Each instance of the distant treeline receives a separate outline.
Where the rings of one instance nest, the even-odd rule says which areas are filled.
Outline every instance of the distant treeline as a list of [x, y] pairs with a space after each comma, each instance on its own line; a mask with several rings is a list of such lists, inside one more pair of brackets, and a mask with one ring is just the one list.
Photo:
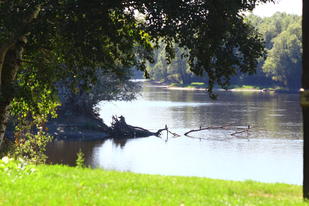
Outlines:
[[[265, 59], [261, 58], [257, 67], [256, 74], [250, 75], [250, 76], [240, 74], [232, 79], [231, 80], [231, 85], [250, 85], [262, 87], [280, 87], [291, 90], [296, 90], [300, 88], [300, 77], [302, 62], [301, 17], [296, 15], [292, 15], [284, 13], [277, 13], [272, 16], [263, 18], [253, 15], [248, 16], [245, 20], [251, 24], [257, 29], [264, 39], [265, 43], [265, 48], [267, 51], [267, 55]], [[190, 67], [186, 60], [186, 52], [184, 48], [181, 48], [175, 45], [175, 58], [172, 62], [168, 63], [165, 57], [165, 47], [164, 43], [161, 43], [160, 47], [155, 51], [154, 62], [153, 64], [149, 63], [147, 69], [150, 75], [151, 79], [163, 81], [172, 83], [187, 84], [194, 82], [207, 82], [207, 77], [199, 77], [190, 72]]]

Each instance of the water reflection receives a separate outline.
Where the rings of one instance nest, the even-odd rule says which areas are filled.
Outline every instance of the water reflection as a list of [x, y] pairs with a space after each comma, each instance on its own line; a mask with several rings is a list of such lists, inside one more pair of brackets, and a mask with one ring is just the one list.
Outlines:
[[249, 142], [246, 140], [236, 139], [225, 141], [198, 141], [186, 138], [174, 139], [170, 139], [167, 144], [155, 137], [141, 139], [130, 141], [122, 148], [117, 147], [111, 140], [105, 141], [100, 147], [96, 147], [93, 152], [95, 157], [93, 164], [97, 167], [113, 170], [126, 171], [131, 171], [140, 173], [170, 175], [193, 176], [207, 177], [234, 180], [241, 180], [252, 179], [264, 182], [282, 182], [294, 184], [301, 184], [301, 161], [294, 161], [300, 158], [301, 143], [294, 140], [250, 140]]
[[[175, 138], [170, 137], [167, 142], [164, 135], [162, 139], [155, 137], [127, 140], [111, 140], [92, 142], [56, 142], [50, 146], [48, 151], [49, 161], [74, 165], [76, 160], [76, 153], [81, 149], [86, 155], [86, 164], [101, 168], [152, 174], [198, 176], [224, 179], [239, 180], [251, 179], [266, 182], [282, 182], [296, 184], [302, 184], [302, 119], [297, 94], [248, 93], [220, 92], [218, 101], [209, 100], [208, 94], [202, 91], [172, 91], [159, 88], [145, 87], [142, 96], [134, 102], [103, 102], [99, 104], [101, 116], [108, 125], [112, 115], [124, 115], [128, 123], [155, 131], [167, 124], [172, 131], [178, 134], [183, 134], [187, 131], [201, 127], [216, 126], [231, 124], [235, 126], [228, 129], [207, 130], [191, 134], [194, 138], [183, 137]], [[234, 132], [236, 127], [245, 127], [251, 125], [250, 133], [235, 137], [230, 135]]]
[[64, 141], [60, 140], [62, 141], [55, 141], [47, 146], [47, 154], [48, 158], [47, 163], [62, 164], [70, 165], [71, 166], [75, 166], [76, 164], [76, 156], [79, 151], [82, 151], [85, 155], [85, 165], [90, 166], [92, 166], [92, 159], [94, 158], [93, 153], [94, 148], [99, 147], [101, 146], [104, 141]]

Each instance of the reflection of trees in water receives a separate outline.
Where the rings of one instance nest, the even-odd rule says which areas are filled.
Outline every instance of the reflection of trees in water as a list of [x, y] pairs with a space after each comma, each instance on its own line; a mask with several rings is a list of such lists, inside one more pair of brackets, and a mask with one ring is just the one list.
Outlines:
[[90, 165], [93, 158], [93, 152], [94, 148], [100, 146], [105, 141], [65, 141], [61, 140], [59, 141], [55, 141], [51, 143], [47, 146], [47, 150], [46, 153], [48, 157], [47, 162], [49, 164], [65, 164], [71, 166], [75, 166], [76, 164], [77, 153], [80, 151], [84, 153], [85, 155], [85, 163], [87, 166]]
[[[46, 153], [48, 157], [47, 163], [50, 164], [63, 164], [71, 166], [75, 166], [76, 164], [77, 153], [81, 151], [85, 154], [85, 165], [90, 167], [94, 159], [93, 154], [94, 156], [93, 151], [94, 151], [96, 147], [100, 147], [106, 141], [99, 140], [101, 141], [67, 141], [61, 140], [59, 141], [55, 141], [51, 143], [47, 146], [47, 150]], [[116, 147], [124, 148], [127, 142], [127, 139], [119, 138], [116, 138], [112, 139], [113, 143]]]
[[113, 138], [113, 140], [112, 138], [113, 142], [116, 146], [121, 148], [122, 150], [126, 144], [128, 140], [129, 139], [121, 138]]

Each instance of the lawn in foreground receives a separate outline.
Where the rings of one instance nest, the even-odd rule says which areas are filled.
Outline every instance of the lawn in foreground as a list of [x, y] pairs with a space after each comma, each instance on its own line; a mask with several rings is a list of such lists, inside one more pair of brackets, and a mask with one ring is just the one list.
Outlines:
[[151, 175], [143, 175], [126, 172], [106, 171], [96, 169], [78, 168], [56, 165], [52, 166], [48, 165], [35, 166], [36, 172], [22, 175], [8, 174], [0, 170], [0, 205], [90, 205], [179, 205], [266, 205], [309, 205], [309, 203], [304, 203], [302, 199], [301, 186], [282, 184], [267, 184], [250, 181], [241, 182], [192, 177], [178, 177]]

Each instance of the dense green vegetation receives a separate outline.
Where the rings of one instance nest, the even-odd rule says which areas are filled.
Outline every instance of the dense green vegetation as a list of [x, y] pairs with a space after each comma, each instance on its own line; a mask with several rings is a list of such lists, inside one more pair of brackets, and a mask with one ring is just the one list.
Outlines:
[[[2, 162], [2, 164], [0, 159], [0, 205], [7, 206], [20, 205], [133, 205], [221, 205], [309, 205], [303, 202], [302, 197], [301, 186], [282, 184], [271, 184], [259, 183], [251, 181], [238, 182], [234, 181], [214, 180], [205, 178], [191, 177], [178, 177], [136, 174], [127, 172], [104, 171], [99, 169], [77, 168], [57, 165], [51, 166], [46, 165], [36, 166], [16, 166], [17, 162], [13, 163], [9, 161]], [[10, 165], [8, 170], [4, 169], [5, 164]]]
[[[57, 83], [69, 80], [69, 87], [73, 92], [88, 91], [98, 82], [98, 69], [105, 75], [111, 75], [117, 78], [126, 77], [127, 68], [138, 68], [148, 76], [145, 66], [147, 61], [153, 62], [153, 48], [160, 46], [159, 42], [165, 42], [165, 59], [170, 62], [175, 54], [173, 47], [174, 43], [183, 48], [187, 48], [185, 53], [192, 72], [198, 75], [208, 75], [208, 85], [210, 94], [215, 83], [227, 87], [230, 78], [238, 72], [247, 73], [253, 73], [259, 57], [264, 54], [262, 40], [252, 26], [244, 21], [244, 16], [238, 14], [244, 11], [252, 11], [257, 4], [274, 0], [240, 1], [236, 0], [196, 1], [173, 0], [167, 1], [128, 0], [123, 1], [95, 0], [91, 1], [77, 0], [1, 0], [0, 6], [0, 153], [9, 148], [9, 142], [14, 142], [16, 146], [21, 148], [19, 155], [27, 157], [43, 153], [41, 149], [49, 139], [46, 124], [49, 118], [56, 116], [56, 110], [59, 105]], [[14, 120], [10, 135], [7, 129], [9, 118]], [[116, 79], [115, 84], [120, 83]]]
[[[248, 16], [246, 20], [256, 28], [261, 34], [265, 42], [265, 48], [268, 54], [265, 59], [261, 57], [255, 74], [251, 76], [240, 74], [230, 80], [233, 85], [249, 85], [256, 86], [261, 88], [266, 87], [280, 87], [291, 90], [297, 90], [300, 88], [301, 58], [302, 52], [301, 21], [301, 17], [284, 13], [277, 13], [272, 16], [263, 18], [252, 15]], [[190, 66], [187, 62], [187, 57], [183, 55], [184, 49], [175, 44], [176, 57], [169, 65], [165, 57], [165, 44], [161, 43], [160, 47], [156, 51], [155, 60], [156, 60], [154, 64], [148, 64], [147, 69], [148, 69], [152, 79], [173, 83], [187, 85], [195, 81], [208, 82], [208, 77], [201, 77], [197, 76], [191, 71]]]
[[[162, 1], [133, 0], [123, 1], [95, 0], [91, 1], [77, 0], [0, 0], [0, 155], [10, 150], [17, 156], [22, 156], [37, 162], [44, 162], [44, 148], [50, 137], [47, 133], [46, 124], [49, 118], [56, 116], [56, 109], [59, 105], [57, 82], [69, 79], [73, 81], [69, 86], [74, 91], [86, 91], [98, 82], [97, 73], [98, 69], [105, 73], [120, 78], [126, 75], [125, 69], [135, 67], [148, 74], [145, 68], [146, 61], [153, 63], [152, 52], [155, 47], [161, 47], [163, 42], [165, 56], [159, 55], [164, 65], [176, 55], [177, 59], [169, 64], [176, 68], [181, 68], [182, 82], [186, 82], [188, 68], [194, 75], [207, 76], [207, 85], [210, 93], [215, 83], [226, 89], [233, 75], [238, 75], [242, 81], [250, 81], [240, 74], [255, 74], [257, 61], [264, 53], [264, 47], [261, 42], [261, 38], [250, 24], [246, 23], [239, 12], [252, 11], [256, 4], [273, 0], [262, 0], [252, 1], [248, 0], [185, 1], [180, 0]], [[103, 201], [100, 197], [116, 199], [122, 191], [116, 188], [129, 188], [138, 183], [137, 176], [131, 174], [134, 178], [126, 185], [125, 173], [118, 173], [105, 179], [97, 178], [103, 171], [75, 170], [80, 172], [74, 173], [75, 169], [69, 168], [40, 166], [37, 173], [26, 172], [24, 177], [22, 172], [14, 172], [14, 165], [11, 173], [7, 176], [8, 167], [2, 166], [0, 175], [1, 187], [0, 204], [60, 204], [64, 201], [74, 204], [85, 204], [89, 201]], [[297, 74], [299, 63], [299, 26], [284, 27], [285, 23], [276, 23], [266, 43], [270, 58], [260, 62], [261, 66], [257, 71], [264, 83], [275, 81], [291, 89], [298, 88], [298, 84], [287, 69], [294, 68], [293, 73]], [[177, 201], [184, 197], [183, 187], [181, 182], [167, 191], [154, 180], [159, 187], [157, 194], [150, 196], [149, 205], [159, 200], [166, 201]], [[218, 200], [247, 201], [251, 195], [238, 199], [229, 199], [230, 190], [219, 190]], [[111, 181], [117, 183], [110, 191], [102, 190], [101, 181], [106, 182]], [[164, 77], [167, 73], [171, 79], [178, 79], [179, 75], [170, 75], [168, 71], [162, 71]], [[119, 201], [130, 203], [129, 194]], [[216, 185], [208, 192], [216, 197]], [[196, 189], [200, 199], [208, 196]], [[178, 60], [180, 55], [187, 58], [185, 64]], [[141, 190], [147, 185], [142, 182], [137, 187]], [[98, 197], [100, 189], [108, 194]], [[153, 188], [147, 184], [151, 188], [143, 193], [144, 198]], [[13, 129], [8, 133], [9, 118]], [[82, 191], [78, 197], [69, 195]], [[59, 187], [55, 184], [49, 186], [59, 179]], [[218, 188], [228, 188], [224, 183]], [[263, 25], [260, 20], [256, 19], [259, 25]], [[184, 192], [194, 191], [193, 187]], [[179, 199], [169, 197], [179, 195]], [[188, 201], [197, 201], [192, 199], [188, 196]], [[174, 53], [173, 47], [178, 48]], [[171, 196], [164, 196], [163, 192]], [[137, 14], [143, 17], [138, 19]]]

